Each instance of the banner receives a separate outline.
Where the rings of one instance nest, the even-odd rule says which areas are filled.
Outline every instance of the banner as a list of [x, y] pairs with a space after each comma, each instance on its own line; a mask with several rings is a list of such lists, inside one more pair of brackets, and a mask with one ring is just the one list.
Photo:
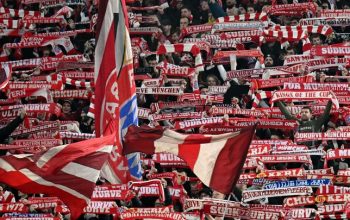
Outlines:
[[283, 89], [286, 90], [315, 90], [313, 91], [322, 90], [330, 90], [334, 92], [337, 91], [348, 91], [349, 89], [349, 85], [346, 83], [293, 83], [286, 82], [284, 85]]
[[289, 187], [309, 186], [312, 187], [318, 187], [321, 185], [330, 185], [333, 183], [328, 179], [308, 179], [306, 180], [298, 180], [284, 181], [274, 182], [267, 184], [266, 183], [263, 187], [263, 189], [273, 189]]
[[318, 205], [318, 212], [321, 214], [326, 214], [343, 213], [345, 210], [345, 204], [329, 204], [325, 205]]
[[[303, 169], [297, 168], [299, 169], [276, 170], [263, 170], [258, 174], [255, 176], [258, 178], [280, 179], [291, 177], [305, 177], [305, 174]], [[259, 159], [264, 163], [271, 163], [270, 161], [268, 162], [264, 161], [264, 159], [260, 159], [259, 157], [261, 156], [257, 156], [255, 157]], [[294, 157], [294, 162], [298, 162], [295, 159]], [[284, 160], [284, 162], [289, 162], [285, 160]], [[306, 163], [310, 163], [308, 160]], [[302, 163], [301, 161], [300, 163]]]
[[324, 185], [319, 187], [316, 192], [316, 195], [331, 194], [343, 194], [350, 193], [350, 187], [339, 186], [329, 185]]
[[277, 101], [283, 100], [287, 100], [291, 101], [296, 100], [300, 101], [300, 100], [304, 101], [309, 100], [331, 100], [334, 105], [338, 110], [339, 106], [339, 103], [335, 95], [330, 91], [302, 91], [285, 90], [281, 91], [278, 91], [274, 92], [271, 101], [273, 103]]
[[282, 215], [279, 211], [271, 212], [273, 211], [258, 210], [251, 208], [236, 207], [228, 205], [224, 203], [220, 204], [212, 204], [208, 203], [210, 204], [204, 204], [204, 205], [203, 209], [204, 213], [209, 214], [215, 216], [224, 216], [228, 218], [233, 218], [254, 219], [268, 219], [270, 220], [275, 219], [280, 219], [278, 218]]
[[285, 188], [266, 190], [244, 190], [242, 194], [242, 201], [244, 202], [248, 202], [265, 198], [276, 197], [286, 196], [301, 195], [309, 195], [313, 192], [311, 187], [291, 187], [289, 188]]
[[302, 83], [311, 82], [313, 81], [313, 77], [309, 76], [303, 76], [301, 77], [297, 77], [281, 78], [265, 79], [254, 79], [251, 81], [253, 85], [252, 86], [253, 88], [257, 90], [258, 89], [270, 88], [274, 87], [283, 86], [285, 82], [286, 83], [290, 82], [297, 83]]
[[285, 198], [283, 202], [283, 207], [299, 207], [313, 205], [315, 204], [315, 200], [314, 196], [296, 196], [298, 197], [293, 197]]
[[314, 56], [349, 56], [350, 54], [350, 46], [313, 46], [310, 54]]
[[320, 10], [319, 15], [319, 17], [326, 17], [330, 18], [339, 17], [349, 17], [350, 15], [350, 10], [348, 9], [322, 9], [324, 10]]
[[288, 55], [286, 56], [285, 56], [283, 65], [292, 65], [302, 63], [304, 63], [311, 59], [311, 56], [309, 55]]
[[336, 131], [330, 131], [322, 133], [317, 132], [313, 133], [301, 133], [297, 132], [294, 136], [296, 142], [316, 141], [321, 140], [327, 141], [330, 140], [349, 140], [350, 138], [350, 132]]
[[25, 213], [29, 211], [29, 209], [25, 204], [21, 203], [0, 203], [0, 213], [13, 212], [21, 213]]
[[136, 87], [136, 93], [139, 94], [146, 94], [163, 95], [168, 95], [179, 96], [183, 94], [183, 89], [180, 87], [150, 87], [142, 88], [138, 87], [137, 89]]
[[289, 162], [300, 163], [307, 163], [311, 164], [310, 156], [308, 155], [264, 155], [260, 156], [256, 156], [264, 163], [285, 163]]
[[347, 17], [334, 17], [330, 18], [311, 18], [301, 19], [300, 18], [299, 25], [328, 25], [334, 27], [342, 27], [349, 26], [350, 24], [350, 19]]

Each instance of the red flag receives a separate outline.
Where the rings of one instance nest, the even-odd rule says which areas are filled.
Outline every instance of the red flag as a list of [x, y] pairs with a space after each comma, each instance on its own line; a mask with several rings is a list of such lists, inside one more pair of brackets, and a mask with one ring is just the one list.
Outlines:
[[152, 128], [145, 126], [139, 127], [131, 126], [125, 136], [124, 149], [125, 154], [136, 152], [141, 152], [149, 154], [165, 152], [174, 154], [184, 160], [189, 166], [200, 180], [206, 185], [219, 192], [226, 194], [230, 193], [233, 187], [238, 179], [246, 157], [253, 136], [255, 131], [255, 126], [237, 132], [218, 135], [182, 134], [166, 129], [165, 131], [162, 127]]
[[125, 94], [129, 94], [129, 89], [125, 88], [124, 84], [130, 84], [134, 83], [133, 77], [128, 80], [122, 75], [132, 75], [132, 56], [128, 58], [128, 54], [131, 55], [131, 46], [127, 26], [127, 15], [125, 12], [125, 2], [122, 0], [99, 0], [98, 18], [96, 26], [95, 72], [95, 83], [94, 114], [96, 126], [96, 136], [106, 135], [117, 132], [117, 144], [108, 160], [108, 164], [103, 168], [102, 176], [112, 183], [126, 183], [130, 177], [127, 166], [127, 162], [126, 158], [121, 156], [121, 129], [123, 126], [121, 120], [121, 110], [124, 104]]
[[110, 135], [102, 138], [98, 138], [67, 145], [63, 145], [51, 148], [45, 152], [34, 156], [26, 154], [12, 155], [0, 157], [0, 181], [25, 193], [41, 193], [52, 196], [57, 196], [70, 208], [72, 215], [72, 219], [77, 219], [90, 199], [97, 180], [100, 175], [100, 171], [112, 149], [113, 144], [115, 140], [115, 135]]

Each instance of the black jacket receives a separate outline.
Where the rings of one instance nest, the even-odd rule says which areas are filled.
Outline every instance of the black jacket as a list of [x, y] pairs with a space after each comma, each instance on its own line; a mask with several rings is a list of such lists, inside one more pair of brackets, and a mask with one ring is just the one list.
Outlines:
[[4, 127], [0, 129], [0, 143], [3, 143], [4, 140], [8, 138], [13, 131], [20, 125], [23, 121], [20, 116], [19, 116], [14, 119], [14, 120]]

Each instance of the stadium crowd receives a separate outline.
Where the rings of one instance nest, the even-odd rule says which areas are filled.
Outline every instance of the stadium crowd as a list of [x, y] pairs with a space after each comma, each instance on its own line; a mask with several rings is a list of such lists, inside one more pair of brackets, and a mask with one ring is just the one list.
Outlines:
[[[224, 195], [205, 186], [193, 173], [184, 161], [174, 155], [163, 153], [142, 156], [143, 183], [139, 185], [126, 184], [112, 185], [102, 178], [98, 182], [91, 202], [80, 219], [263, 219], [350, 219], [350, 191], [349, 142], [350, 138], [349, 57], [350, 1], [346, 0], [194, 0], [126, 0], [132, 49], [138, 108], [139, 125], [162, 126], [187, 134], [219, 134], [236, 131], [259, 122], [239, 179], [231, 194]], [[0, 0], [0, 124], [0, 155], [38, 153], [55, 146], [77, 142], [94, 137], [95, 123], [93, 115], [94, 87], [94, 81], [95, 33], [99, 0]], [[69, 209], [58, 198], [37, 194], [26, 194], [0, 183], [0, 219], [70, 219]]]

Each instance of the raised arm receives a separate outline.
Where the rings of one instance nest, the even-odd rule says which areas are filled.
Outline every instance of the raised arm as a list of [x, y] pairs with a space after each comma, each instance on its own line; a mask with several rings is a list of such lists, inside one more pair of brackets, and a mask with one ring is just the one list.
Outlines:
[[277, 100], [276, 104], [279, 108], [280, 110], [283, 114], [288, 120], [299, 120], [294, 116], [292, 115], [284, 105], [282, 102], [278, 101]]

